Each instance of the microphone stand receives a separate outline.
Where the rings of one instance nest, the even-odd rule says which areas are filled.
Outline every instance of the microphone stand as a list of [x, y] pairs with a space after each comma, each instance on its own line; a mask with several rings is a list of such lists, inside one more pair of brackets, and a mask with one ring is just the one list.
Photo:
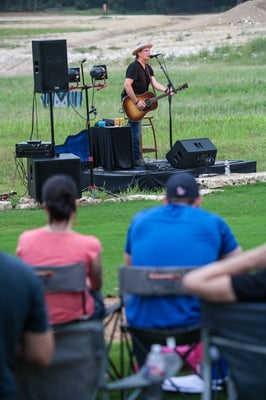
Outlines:
[[169, 134], [170, 150], [173, 146], [172, 135], [172, 97], [170, 91], [173, 91], [174, 93], [178, 93], [177, 92], [172, 83], [167, 71], [165, 67], [159, 58], [158, 59], [159, 55], [157, 56], [155, 56], [155, 57], [161, 68], [168, 82], [167, 86], [169, 91], [168, 98], [169, 126]]

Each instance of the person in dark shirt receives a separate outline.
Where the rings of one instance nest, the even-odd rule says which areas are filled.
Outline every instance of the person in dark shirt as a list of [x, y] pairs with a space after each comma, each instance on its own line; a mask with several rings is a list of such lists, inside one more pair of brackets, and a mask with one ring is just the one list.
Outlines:
[[[145, 110], [144, 109], [146, 105], [143, 99], [142, 100], [138, 99], [137, 95], [141, 95], [148, 90], [150, 83], [154, 89], [167, 93], [168, 88], [158, 82], [155, 78], [152, 67], [147, 63], [150, 59], [150, 51], [153, 45], [146, 41], [141, 41], [136, 46], [132, 54], [136, 59], [127, 67], [125, 80], [124, 83], [124, 89], [122, 93], [122, 98], [128, 96], [132, 100], [133, 106], [137, 107], [137, 111]], [[129, 125], [131, 128], [133, 142], [134, 166], [140, 166], [144, 164], [143, 160], [140, 157], [140, 146], [141, 124], [141, 120], [134, 121], [129, 119]], [[171, 94], [175, 94], [172, 91]]]
[[49, 326], [48, 321], [41, 283], [34, 273], [32, 268], [23, 263], [22, 261], [13, 256], [0, 252], [0, 361], [0, 400], [17, 400], [17, 394], [15, 371], [16, 357], [20, 357], [29, 362], [40, 365], [45, 366], [49, 365], [52, 359], [54, 344], [53, 336]]
[[214, 302], [233, 302], [237, 301], [248, 302], [262, 302], [266, 301], [266, 244], [236, 255], [230, 258], [223, 259], [187, 273], [184, 277], [182, 283], [186, 291], [191, 294], [196, 295], [203, 299]]

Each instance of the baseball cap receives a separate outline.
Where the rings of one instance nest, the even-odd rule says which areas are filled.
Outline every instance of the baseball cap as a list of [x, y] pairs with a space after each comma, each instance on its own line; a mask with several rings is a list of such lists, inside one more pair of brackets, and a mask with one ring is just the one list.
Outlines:
[[171, 197], [183, 198], [184, 197], [190, 197], [195, 198], [199, 196], [199, 186], [196, 180], [193, 175], [189, 173], [184, 172], [182, 173], [176, 173], [172, 175], [171, 176], [168, 180], [166, 186], [166, 195], [168, 198]]

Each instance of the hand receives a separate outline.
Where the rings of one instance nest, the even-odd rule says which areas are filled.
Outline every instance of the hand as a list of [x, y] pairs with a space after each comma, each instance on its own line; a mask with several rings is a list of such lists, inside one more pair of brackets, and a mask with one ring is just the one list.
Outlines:
[[168, 87], [164, 92], [169, 95], [169, 93], [172, 97], [175, 93], [172, 88], [171, 90], [170, 88], [170, 92]]
[[146, 106], [146, 103], [145, 102], [140, 100], [137, 104], [137, 108], [140, 110], [144, 110]]

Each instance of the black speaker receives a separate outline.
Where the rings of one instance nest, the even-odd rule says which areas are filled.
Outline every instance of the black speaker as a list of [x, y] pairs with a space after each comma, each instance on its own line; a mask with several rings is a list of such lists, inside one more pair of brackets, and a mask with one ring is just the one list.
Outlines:
[[32, 41], [33, 75], [34, 73], [34, 92], [41, 93], [57, 92], [61, 91], [66, 92], [69, 86], [68, 72], [67, 51], [66, 40], [63, 39], [59, 40], [42, 40], [40, 41], [36, 40]]
[[28, 185], [28, 189], [29, 195], [37, 201], [40, 202], [42, 201], [42, 187], [45, 181], [51, 176], [57, 174], [67, 174], [71, 176], [75, 181], [77, 186], [78, 192], [78, 198], [82, 197], [81, 196], [81, 171], [80, 158], [71, 153], [69, 154], [62, 154], [58, 157], [52, 158], [28, 158], [27, 161]]
[[170, 151], [166, 154], [166, 158], [172, 167], [178, 169], [194, 168], [204, 166], [209, 166], [214, 164], [217, 152], [216, 148], [211, 141], [207, 138], [197, 138], [195, 139], [188, 139], [176, 141], [176, 142]]

